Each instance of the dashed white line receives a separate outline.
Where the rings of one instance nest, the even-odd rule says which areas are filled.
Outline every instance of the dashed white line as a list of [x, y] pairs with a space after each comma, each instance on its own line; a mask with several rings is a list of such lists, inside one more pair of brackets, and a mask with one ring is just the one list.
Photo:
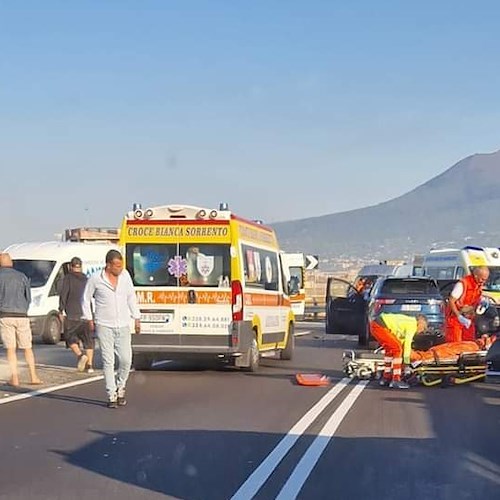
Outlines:
[[28, 392], [5, 397], [0, 400], [0, 404], [4, 404], [12, 402], [31, 398], [60, 390], [90, 383], [101, 380], [105, 377], [102, 375], [97, 376], [57, 385]]
[[241, 486], [233, 496], [231, 500], [247, 500], [254, 497], [255, 495], [277, 467], [288, 452], [311, 424], [314, 422], [321, 413], [340, 393], [350, 382], [350, 378], [345, 378], [340, 381], [332, 388], [304, 415], [298, 421], [251, 475], [247, 479]]
[[276, 500], [286, 500], [295, 499], [298, 495], [303, 486], [325, 449], [348, 412], [354, 404], [356, 400], [370, 381], [363, 381], [358, 383], [348, 395], [326, 423], [299, 462], [283, 487]]

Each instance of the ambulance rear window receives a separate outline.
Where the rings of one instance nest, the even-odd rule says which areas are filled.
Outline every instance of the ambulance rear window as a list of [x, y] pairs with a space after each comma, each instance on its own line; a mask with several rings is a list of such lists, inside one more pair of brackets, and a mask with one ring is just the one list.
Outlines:
[[126, 248], [126, 254], [127, 268], [136, 286], [189, 287], [230, 287], [230, 246], [226, 244], [195, 244], [129, 244]]

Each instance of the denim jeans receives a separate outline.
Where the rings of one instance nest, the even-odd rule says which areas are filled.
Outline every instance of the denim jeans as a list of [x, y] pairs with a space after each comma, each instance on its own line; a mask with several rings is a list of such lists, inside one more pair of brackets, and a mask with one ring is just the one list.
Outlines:
[[[121, 390], [125, 390], [126, 383], [129, 375], [132, 361], [131, 336], [130, 327], [111, 328], [100, 325], [96, 325], [96, 334], [100, 344], [103, 366], [106, 391], [109, 399], [116, 399], [117, 391]], [[118, 368], [115, 376], [115, 354], [118, 360]]]

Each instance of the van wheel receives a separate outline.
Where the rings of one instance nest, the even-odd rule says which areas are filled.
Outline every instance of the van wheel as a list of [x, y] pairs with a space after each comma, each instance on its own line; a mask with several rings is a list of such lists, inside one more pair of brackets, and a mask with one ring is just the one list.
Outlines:
[[60, 321], [58, 317], [54, 315], [50, 315], [46, 321], [45, 329], [42, 335], [42, 341], [46, 344], [51, 344], [53, 345], [59, 343], [61, 339], [61, 330], [62, 326]]
[[280, 355], [280, 359], [285, 360], [291, 360], [293, 356], [293, 353], [295, 345], [294, 327], [293, 323], [290, 323], [289, 327], [288, 332], [287, 342], [285, 348], [281, 350]]
[[248, 351], [248, 355], [249, 365], [243, 369], [244, 371], [251, 372], [255, 372], [259, 369], [260, 355], [257, 340], [255, 334]]
[[140, 371], [146, 371], [151, 370], [152, 366], [152, 359], [150, 356], [142, 354], [134, 354], [133, 357], [133, 366], [135, 370]]

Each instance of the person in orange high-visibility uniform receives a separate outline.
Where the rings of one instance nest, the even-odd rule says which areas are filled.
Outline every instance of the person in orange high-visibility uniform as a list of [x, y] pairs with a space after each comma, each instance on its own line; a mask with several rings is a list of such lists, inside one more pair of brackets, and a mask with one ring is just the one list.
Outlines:
[[403, 360], [405, 364], [410, 364], [411, 349], [413, 338], [416, 334], [422, 333], [426, 330], [428, 325], [425, 315], [412, 316], [403, 314], [391, 313], [382, 313], [374, 320], [370, 322], [370, 330], [372, 335], [379, 343], [383, 348], [385, 353], [384, 360], [384, 370], [383, 377], [380, 381], [380, 386], [388, 386], [399, 389], [408, 389], [409, 385], [401, 379]]
[[466, 276], [456, 283], [450, 295], [446, 309], [446, 325], [445, 334], [446, 342], [451, 342], [472, 341], [476, 340], [476, 332], [474, 322], [475, 310], [480, 305], [483, 286], [487, 281], [489, 277], [489, 269], [485, 266], [481, 266], [473, 269], [472, 274]]

